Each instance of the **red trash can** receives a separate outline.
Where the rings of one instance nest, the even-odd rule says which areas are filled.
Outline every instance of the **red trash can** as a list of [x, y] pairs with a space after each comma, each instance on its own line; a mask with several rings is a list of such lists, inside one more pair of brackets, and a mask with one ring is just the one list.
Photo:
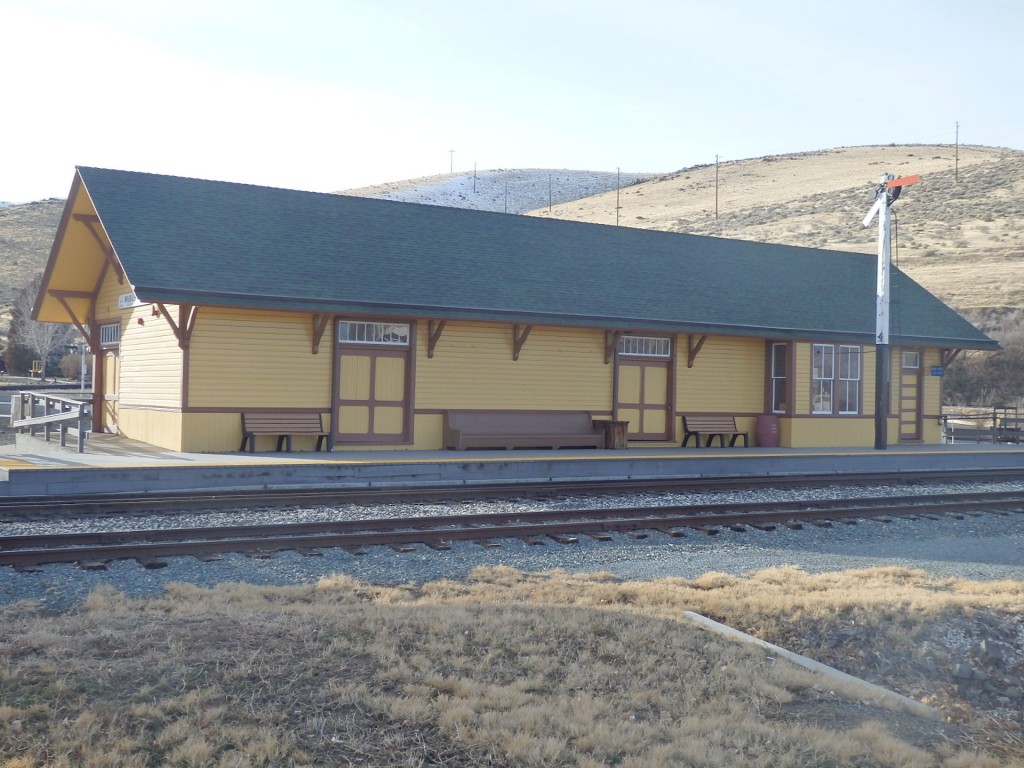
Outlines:
[[755, 429], [756, 445], [762, 447], [779, 447], [780, 443], [779, 424], [778, 417], [773, 414], [758, 415], [756, 419]]

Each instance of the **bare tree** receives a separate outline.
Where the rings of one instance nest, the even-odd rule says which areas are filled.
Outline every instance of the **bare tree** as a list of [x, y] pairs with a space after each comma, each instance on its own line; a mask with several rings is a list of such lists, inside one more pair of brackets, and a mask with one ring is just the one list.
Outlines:
[[32, 319], [32, 310], [42, 282], [41, 274], [34, 279], [15, 297], [12, 310], [11, 336], [10, 342], [37, 353], [42, 363], [42, 378], [46, 377], [48, 362], [58, 350], [62, 350], [68, 344], [73, 342], [78, 333], [73, 325], [67, 324], [38, 322]]

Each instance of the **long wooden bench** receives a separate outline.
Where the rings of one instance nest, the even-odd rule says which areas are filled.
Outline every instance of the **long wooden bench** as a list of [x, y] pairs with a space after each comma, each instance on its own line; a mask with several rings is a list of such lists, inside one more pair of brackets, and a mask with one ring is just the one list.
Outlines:
[[744, 448], [749, 445], [749, 433], [738, 429], [734, 416], [711, 415], [683, 415], [684, 437], [682, 446], [686, 447], [690, 438], [695, 437], [695, 447], [701, 447], [701, 435], [706, 435], [706, 447], [710, 447], [714, 437], [718, 437], [722, 447], [725, 447], [725, 436], [731, 436], [729, 447], [735, 446], [737, 440], [742, 436]]
[[331, 434], [323, 428], [321, 414], [317, 412], [287, 411], [256, 411], [241, 413], [243, 437], [239, 451], [244, 451], [248, 442], [250, 452], [255, 452], [256, 437], [260, 435], [277, 436], [277, 451], [282, 451], [282, 444], [286, 444], [288, 453], [292, 451], [292, 437], [299, 435], [311, 435], [317, 437], [316, 451], [320, 450], [326, 440], [328, 451], [333, 448]]
[[595, 425], [590, 414], [583, 412], [513, 410], [449, 410], [444, 412], [443, 437], [445, 448], [459, 450], [474, 448], [530, 448], [603, 447], [605, 442], [604, 431], [600, 425]]

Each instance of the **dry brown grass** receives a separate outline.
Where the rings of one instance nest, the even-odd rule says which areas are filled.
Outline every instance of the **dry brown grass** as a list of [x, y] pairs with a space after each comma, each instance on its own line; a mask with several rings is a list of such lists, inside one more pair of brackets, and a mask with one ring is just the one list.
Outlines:
[[212, 591], [176, 584], [158, 599], [132, 600], [108, 588], [96, 591], [78, 612], [47, 617], [26, 604], [4, 608], [0, 633], [0, 764], [6, 768], [34, 766], [275, 766], [286, 765], [619, 766], [994, 766], [1022, 765], [1020, 727], [997, 713], [976, 711], [958, 697], [940, 670], [926, 682], [910, 675], [878, 679], [890, 685], [928, 686], [928, 691], [902, 690], [944, 708], [948, 722], [936, 723], [890, 712], [830, 690], [811, 674], [701, 631], [680, 619], [682, 610], [694, 610], [858, 674], [879, 678], [853, 649], [814, 643], [853, 625], [863, 629], [857, 640], [914, 662], [921, 638], [949, 646], [979, 620], [1021, 626], [1024, 584], [935, 581], [918, 572], [892, 569], [815, 576], [791, 569], [770, 570], [744, 579], [711, 573], [699, 579], [627, 582], [606, 575], [526, 574], [506, 568], [478, 569], [468, 580], [382, 588], [339, 576], [310, 587], [270, 588], [226, 584]]
[[[959, 173], [954, 146], [949, 145], [894, 145], [843, 148], [722, 163], [718, 170], [718, 219], [715, 215], [715, 165], [698, 166], [623, 189], [618, 199], [620, 225], [875, 254], [877, 229], [863, 227], [862, 220], [870, 204], [867, 196], [883, 172], [905, 175], [922, 174], [922, 183], [908, 189], [897, 204], [898, 234], [896, 253], [899, 265], [921, 284], [957, 309], [999, 314], [1024, 306], [1024, 232], [1019, 225], [1024, 215], [1024, 152], [986, 147], [959, 147]], [[535, 211], [534, 215], [615, 224], [617, 198], [614, 192]]]

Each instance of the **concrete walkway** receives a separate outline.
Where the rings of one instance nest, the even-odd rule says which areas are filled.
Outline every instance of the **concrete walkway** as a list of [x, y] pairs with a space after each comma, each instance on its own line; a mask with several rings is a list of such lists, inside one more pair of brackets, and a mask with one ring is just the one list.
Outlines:
[[1020, 469], [1024, 478], [1024, 447], [1012, 444], [973, 443], [923, 446], [891, 446], [887, 449], [683, 448], [632, 447], [620, 450], [369, 451], [198, 454], [169, 451], [114, 435], [90, 434], [84, 454], [29, 435], [18, 435], [15, 445], [0, 446], [0, 496], [86, 495], [100, 493], [288, 488], [387, 487], [560, 480], [721, 477], [935, 470], [939, 472], [960, 469]]

